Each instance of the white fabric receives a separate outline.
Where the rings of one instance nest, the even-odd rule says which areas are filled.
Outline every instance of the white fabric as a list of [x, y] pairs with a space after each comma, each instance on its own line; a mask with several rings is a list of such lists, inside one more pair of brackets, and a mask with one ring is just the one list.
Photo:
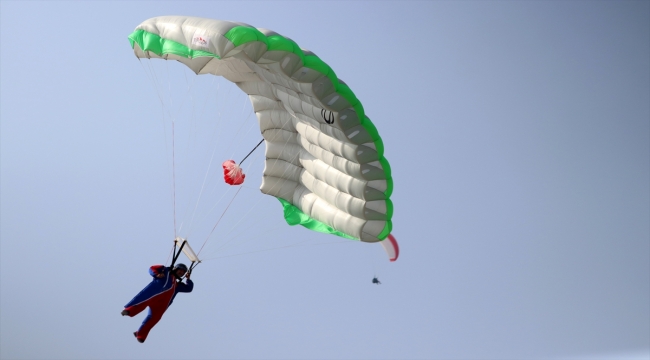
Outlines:
[[[239, 23], [190, 17], [165, 16], [150, 19], [136, 27], [180, 43], [192, 49], [208, 51], [217, 55], [220, 59], [207, 57], [185, 58], [174, 55], [163, 56], [183, 63], [199, 74], [207, 73], [222, 76], [234, 82], [249, 95], [253, 108], [257, 115], [261, 132], [266, 142], [266, 160], [261, 189], [263, 193], [285, 199], [311, 217], [347, 234], [369, 242], [380, 241], [377, 237], [385, 227], [387, 207], [384, 192], [388, 187], [381, 164], [377, 161], [376, 148], [371, 139], [360, 144], [357, 139], [369, 139], [350, 103], [336, 91], [330, 79], [318, 72], [304, 67], [299, 57], [292, 53], [281, 51], [267, 51], [265, 43], [253, 42], [236, 47], [223, 36], [235, 26], [246, 25]], [[155, 58], [160, 56], [140, 49], [136, 43], [134, 51], [139, 58]], [[327, 123], [321, 114], [325, 110], [333, 118], [333, 124]], [[258, 29], [268, 36], [276, 34], [270, 30]], [[306, 56], [312, 53], [304, 49]]]

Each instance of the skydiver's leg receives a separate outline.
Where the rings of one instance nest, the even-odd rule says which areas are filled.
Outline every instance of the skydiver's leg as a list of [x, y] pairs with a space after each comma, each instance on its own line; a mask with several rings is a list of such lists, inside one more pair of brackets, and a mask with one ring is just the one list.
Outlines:
[[142, 343], [147, 337], [149, 332], [157, 323], [162, 317], [168, 306], [172, 296], [174, 292], [170, 291], [166, 293], [156, 296], [148, 301], [149, 309], [149, 313], [143, 322], [140, 328], [136, 333], [136, 337]]
[[162, 303], [158, 302], [150, 306], [148, 316], [144, 320], [141, 326], [136, 333], [136, 338], [142, 342], [146, 339], [150, 331], [157, 323], [162, 317], [167, 308], [167, 303]]
[[126, 306], [124, 310], [128, 311], [128, 316], [132, 317], [135, 316], [144, 310], [149, 305], [152, 300], [152, 298], [141, 303], [131, 306], [127, 307]]

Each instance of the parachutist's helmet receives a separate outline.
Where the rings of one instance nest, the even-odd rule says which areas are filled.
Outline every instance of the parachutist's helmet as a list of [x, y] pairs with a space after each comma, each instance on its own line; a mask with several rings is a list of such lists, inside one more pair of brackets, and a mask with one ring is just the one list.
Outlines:
[[184, 271], [187, 272], [188, 270], [187, 266], [184, 264], [180, 263], [175, 265], [174, 270], [175, 271], [179, 269]]

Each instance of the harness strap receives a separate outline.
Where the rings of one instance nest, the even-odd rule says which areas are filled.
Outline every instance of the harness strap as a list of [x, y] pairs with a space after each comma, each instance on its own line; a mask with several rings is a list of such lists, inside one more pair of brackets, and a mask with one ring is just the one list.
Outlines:
[[174, 243], [174, 254], [172, 262], [170, 266], [170, 268], [174, 269], [173, 268], [181, 252], [187, 241], [183, 241], [177, 253], [175, 250], [176, 248], [176, 240]]
[[189, 271], [188, 269], [188, 274], [190, 274], [191, 276], [192, 271], [199, 263], [200, 262], [195, 262], [193, 261], [190, 266]]

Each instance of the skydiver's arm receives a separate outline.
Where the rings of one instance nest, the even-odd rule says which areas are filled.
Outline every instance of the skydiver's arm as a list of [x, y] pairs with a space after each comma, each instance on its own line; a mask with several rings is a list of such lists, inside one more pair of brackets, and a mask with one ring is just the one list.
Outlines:
[[177, 291], [179, 292], [183, 292], [187, 293], [192, 292], [193, 288], [194, 285], [192, 280], [188, 279], [185, 281], [188, 283], [178, 283], [177, 287]]

